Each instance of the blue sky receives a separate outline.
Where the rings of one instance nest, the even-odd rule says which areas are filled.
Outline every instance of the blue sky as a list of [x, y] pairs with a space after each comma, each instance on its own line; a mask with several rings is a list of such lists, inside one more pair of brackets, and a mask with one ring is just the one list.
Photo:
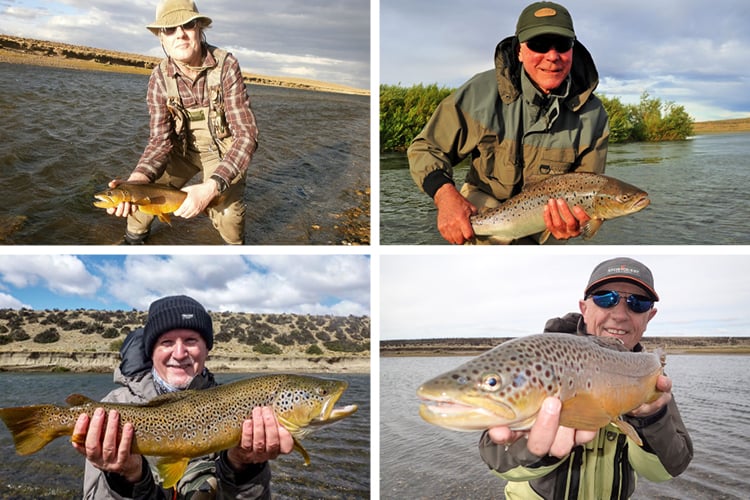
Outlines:
[[151, 301], [162, 296], [174, 294], [187, 294], [197, 299], [211, 311], [349, 315], [370, 316], [370, 260], [367, 256], [351, 255], [277, 255], [255, 256], [215, 255], [85, 255], [41, 254], [37, 255], [0, 255], [0, 308], [65, 309], [147, 310]]
[[[213, 19], [213, 25], [207, 32], [207, 42], [228, 49], [236, 55], [244, 71], [264, 75], [307, 78], [370, 89], [370, 6], [368, 0], [276, 0], [272, 2], [256, 0], [197, 0], [198, 10]], [[161, 57], [163, 53], [157, 39], [144, 27], [154, 21], [157, 1], [71, 0], [0, 0], [0, 32], [12, 35]]]
[[[609, 0], [602, 2], [587, 0], [562, 0], [572, 15], [577, 36], [593, 55], [600, 75], [599, 92], [618, 97], [625, 103], [636, 103], [644, 90], [656, 98], [682, 105], [697, 121], [750, 116], [750, 94], [746, 91], [750, 81], [750, 3], [746, 0]], [[493, 2], [442, 0], [380, 0], [380, 82], [408, 86], [418, 83], [457, 87], [476, 73], [493, 68], [494, 47], [501, 39], [513, 34], [519, 14], [530, 1], [512, 0]]]
[[[540, 333], [547, 319], [578, 311], [578, 304], [591, 272], [597, 264], [609, 258], [622, 256], [623, 249], [614, 250], [592, 247], [589, 254], [572, 255], [567, 248], [548, 248], [512, 247], [502, 253], [477, 251], [460, 259], [450, 255], [390, 255], [381, 257], [380, 312], [381, 339], [441, 338], [446, 337], [501, 337]], [[645, 263], [652, 271], [660, 300], [657, 304], [657, 315], [650, 321], [646, 335], [665, 336], [750, 336], [750, 282], [747, 278], [750, 267], [750, 255], [737, 255], [730, 253], [738, 250], [727, 247], [712, 250], [719, 254], [647, 254], [652, 249], [646, 247], [624, 254]]]

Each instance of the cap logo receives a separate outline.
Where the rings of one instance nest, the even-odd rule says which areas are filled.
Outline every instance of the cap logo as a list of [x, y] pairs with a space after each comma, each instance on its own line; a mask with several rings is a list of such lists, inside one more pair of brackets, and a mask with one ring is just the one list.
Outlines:
[[620, 265], [619, 267], [609, 268], [607, 271], [608, 275], [610, 273], [622, 272], [624, 273], [637, 275], [641, 273], [638, 269], [630, 268], [625, 265]]
[[535, 11], [534, 16], [538, 18], [547, 17], [552, 17], [556, 15], [557, 13], [555, 9], [547, 7]]
[[194, 318], [194, 314], [190, 313], [184, 313], [180, 315], [183, 320], [190, 320]]

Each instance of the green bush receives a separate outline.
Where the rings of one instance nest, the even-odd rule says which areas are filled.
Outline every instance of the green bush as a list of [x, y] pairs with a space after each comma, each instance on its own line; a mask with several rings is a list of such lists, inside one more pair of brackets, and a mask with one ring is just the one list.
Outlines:
[[306, 354], [311, 355], [318, 356], [323, 354], [323, 353], [322, 349], [316, 344], [312, 344], [314, 345], [310, 345], [306, 351], [305, 350]]
[[277, 355], [282, 354], [281, 349], [277, 346], [273, 344], [267, 343], [259, 343], [261, 344], [256, 344], [253, 348], [254, 351], [262, 354], [273, 355]]
[[405, 151], [411, 142], [420, 132], [434, 112], [438, 104], [453, 91], [449, 88], [439, 87], [435, 84], [425, 86], [420, 84], [406, 88], [396, 85], [380, 85], [380, 151]]
[[59, 341], [60, 337], [59, 333], [56, 328], [50, 328], [36, 335], [33, 340], [34, 342], [44, 344], [53, 343]]
[[600, 97], [609, 116], [610, 132], [610, 143], [627, 142], [649, 142], [683, 140], [693, 134], [693, 119], [687, 113], [683, 107], [672, 102], [663, 103], [659, 98], [651, 98], [645, 91], [641, 96], [639, 105], [625, 105], [617, 98]]

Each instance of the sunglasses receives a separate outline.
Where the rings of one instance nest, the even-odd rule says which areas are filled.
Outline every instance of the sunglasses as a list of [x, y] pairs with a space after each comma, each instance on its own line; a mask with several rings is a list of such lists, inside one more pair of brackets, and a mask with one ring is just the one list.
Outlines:
[[644, 313], [650, 310], [654, 304], [654, 300], [645, 296], [633, 294], [626, 294], [615, 291], [598, 291], [588, 295], [597, 306], [605, 309], [615, 307], [623, 296], [627, 295], [626, 303], [629, 309], [636, 313]]
[[197, 24], [198, 20], [194, 19], [180, 26], [172, 27], [160, 28], [161, 33], [169, 36], [173, 35], [176, 31], [178, 27], [185, 31], [191, 30], [195, 28]]
[[528, 48], [534, 52], [544, 54], [554, 47], [557, 52], [562, 53], [569, 51], [573, 46], [576, 39], [557, 35], [540, 35], [529, 39], [526, 43]]

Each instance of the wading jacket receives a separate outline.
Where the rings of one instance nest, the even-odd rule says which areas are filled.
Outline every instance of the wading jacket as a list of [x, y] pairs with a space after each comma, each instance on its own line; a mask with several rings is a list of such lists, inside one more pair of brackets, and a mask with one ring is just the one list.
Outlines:
[[536, 88], [526, 74], [518, 58], [518, 43], [516, 37], [509, 37], [498, 44], [495, 54], [495, 69], [478, 74], [441, 102], [425, 127], [407, 150], [412, 178], [421, 189], [432, 197], [444, 183], [453, 183], [453, 167], [468, 157], [471, 164], [465, 181], [501, 201], [520, 191], [524, 185], [539, 181], [549, 175], [580, 171], [600, 173], [604, 171], [609, 135], [608, 118], [601, 102], [593, 93], [598, 83], [598, 74], [592, 58], [583, 45], [575, 42], [571, 72], [565, 84], [547, 97]]
[[[143, 479], [135, 485], [127, 483], [120, 475], [102, 472], [87, 461], [85, 465], [83, 496], [84, 500], [117, 500], [132, 499], [155, 500], [170, 500], [174, 498], [194, 500], [213, 499], [233, 499], [250, 500], [271, 498], [270, 482], [271, 478], [270, 466], [267, 462], [253, 466], [242, 472], [236, 472], [229, 464], [225, 451], [191, 460], [182, 479], [176, 484], [177, 494], [173, 489], [165, 490], [159, 486], [158, 474], [154, 466], [159, 457], [145, 457]], [[120, 368], [115, 371], [114, 381], [122, 386], [111, 391], [102, 401], [109, 402], [145, 404], [158, 395], [150, 367], [150, 360], [142, 355], [143, 350], [140, 338], [131, 343], [135, 335], [130, 333], [120, 352], [123, 358]], [[212, 374], [207, 369], [195, 378], [188, 389], [206, 389], [217, 385]]]
[[[526, 440], [522, 438], [506, 448], [491, 441], [485, 430], [479, 442], [480, 456], [495, 473], [508, 481], [505, 490], [505, 498], [509, 500], [520, 499], [627, 499], [633, 494], [638, 476], [657, 482], [669, 480], [685, 471], [693, 456], [693, 446], [673, 397], [668, 405], [654, 415], [641, 418], [623, 416], [624, 420], [634, 427], [643, 441], [643, 448], [631, 441], [612, 424], [600, 429], [593, 441], [576, 447], [563, 460], [550, 456], [539, 457], [531, 454], [526, 447]], [[580, 314], [572, 313], [563, 317], [549, 320], [544, 331], [585, 334], [585, 325]], [[639, 343], [633, 351], [644, 350]]]

